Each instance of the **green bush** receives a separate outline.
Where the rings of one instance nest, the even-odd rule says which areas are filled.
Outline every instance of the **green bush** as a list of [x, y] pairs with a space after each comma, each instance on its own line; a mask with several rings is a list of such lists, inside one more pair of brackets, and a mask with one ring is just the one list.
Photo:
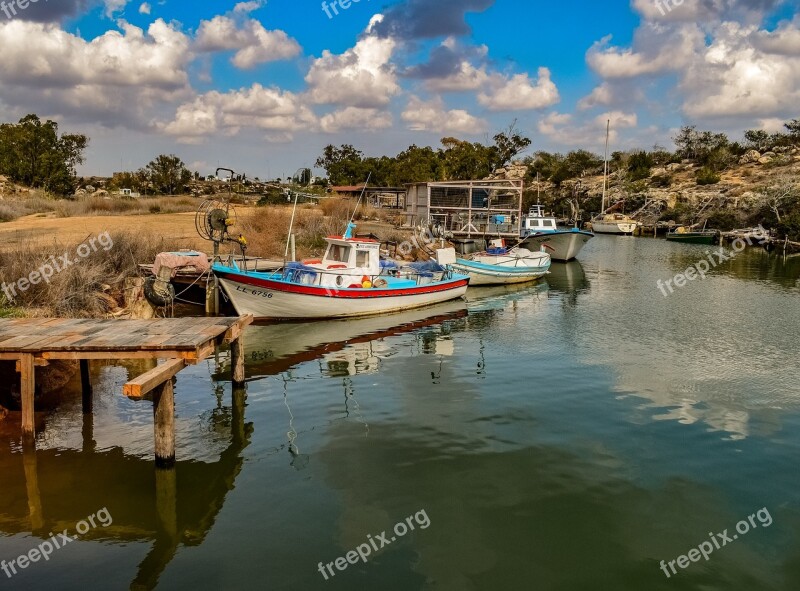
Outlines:
[[710, 168], [704, 167], [697, 171], [696, 175], [696, 179], [697, 185], [711, 185], [719, 183], [721, 179], [720, 175]]

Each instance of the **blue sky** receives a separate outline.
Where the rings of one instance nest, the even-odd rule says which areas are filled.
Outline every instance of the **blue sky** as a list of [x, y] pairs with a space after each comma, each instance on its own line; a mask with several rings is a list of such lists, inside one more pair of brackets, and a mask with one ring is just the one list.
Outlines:
[[483, 142], [512, 122], [533, 140], [532, 150], [601, 149], [606, 119], [612, 120], [612, 149], [671, 145], [670, 138], [683, 123], [727, 132], [737, 139], [746, 128], [779, 129], [782, 122], [800, 116], [800, 25], [795, 2], [772, 0], [633, 0], [544, 2], [516, 0], [361, 0], [329, 18], [318, 0], [277, 0], [242, 2], [87, 0], [56, 0], [33, 4], [9, 18], [0, 11], [0, 120], [13, 121], [31, 111], [58, 121], [63, 130], [85, 132], [92, 138], [83, 174], [103, 174], [140, 167], [160, 153], [175, 153], [203, 174], [225, 165], [258, 177], [284, 176], [313, 163], [326, 144], [351, 143], [370, 155], [394, 154], [411, 144], [436, 146], [445, 135]]

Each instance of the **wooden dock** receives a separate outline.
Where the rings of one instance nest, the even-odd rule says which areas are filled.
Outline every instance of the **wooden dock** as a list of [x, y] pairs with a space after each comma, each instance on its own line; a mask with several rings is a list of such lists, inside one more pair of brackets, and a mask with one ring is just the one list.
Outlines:
[[21, 377], [21, 394], [23, 442], [30, 445], [35, 439], [34, 416], [35, 366], [45, 366], [52, 360], [80, 360], [83, 397], [83, 412], [92, 413], [92, 388], [89, 382], [88, 361], [94, 359], [117, 360], [140, 359], [165, 359], [165, 362], [124, 385], [122, 393], [137, 400], [152, 392], [154, 410], [155, 454], [157, 467], [171, 467], [175, 460], [174, 402], [171, 378], [189, 364], [196, 364], [211, 355], [221, 343], [230, 343], [233, 386], [243, 386], [245, 377], [242, 332], [253, 320], [252, 315], [235, 318], [185, 318], [142, 320], [43, 319], [0, 319], [0, 360], [15, 360]]

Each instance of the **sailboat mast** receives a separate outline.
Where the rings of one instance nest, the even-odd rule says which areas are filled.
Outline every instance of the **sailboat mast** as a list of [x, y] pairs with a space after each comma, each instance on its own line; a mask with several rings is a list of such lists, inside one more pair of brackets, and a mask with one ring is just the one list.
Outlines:
[[608, 165], [608, 150], [609, 142], [610, 122], [610, 118], [607, 122], [607, 126], [605, 146], [604, 159], [604, 170], [603, 187], [601, 207], [601, 215], [605, 213], [606, 207], [605, 207], [607, 187]]

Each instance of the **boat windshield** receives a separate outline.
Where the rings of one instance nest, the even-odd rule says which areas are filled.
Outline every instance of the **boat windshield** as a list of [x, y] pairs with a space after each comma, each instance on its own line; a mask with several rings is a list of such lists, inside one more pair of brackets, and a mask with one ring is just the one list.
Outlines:
[[370, 263], [370, 252], [362, 250], [357, 250], [356, 261], [356, 267], [368, 267]]
[[328, 260], [343, 263], [349, 263], [351, 247], [335, 244], [331, 244], [325, 258]]

